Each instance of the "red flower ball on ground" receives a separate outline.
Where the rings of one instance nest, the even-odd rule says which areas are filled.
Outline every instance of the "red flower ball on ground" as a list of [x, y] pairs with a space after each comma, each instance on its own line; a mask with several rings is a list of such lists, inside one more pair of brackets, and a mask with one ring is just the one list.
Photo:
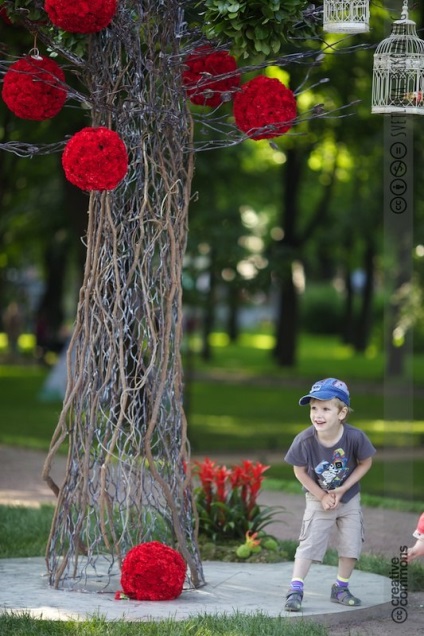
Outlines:
[[66, 178], [72, 183], [83, 190], [113, 190], [125, 176], [128, 168], [128, 157], [125, 145], [117, 133], [105, 127], [86, 127], [74, 135], [68, 142], [63, 153], [62, 162]]
[[75, 33], [94, 33], [100, 31], [109, 25], [116, 12], [117, 4], [117, 0], [46, 0], [44, 7], [52, 23], [56, 26], [68, 32]]
[[[188, 67], [183, 73], [183, 82], [186, 88], [187, 94], [191, 102], [197, 105], [205, 105], [213, 107], [218, 107], [222, 102], [232, 100], [232, 95], [240, 84], [240, 74], [235, 72], [237, 68], [237, 63], [234, 57], [230, 55], [227, 51], [214, 51], [209, 47], [202, 47], [186, 58], [184, 63]], [[213, 77], [228, 74], [229, 76], [215, 81]]]
[[233, 110], [236, 126], [254, 140], [267, 139], [280, 136], [291, 128], [296, 117], [296, 100], [293, 92], [284, 85], [279, 79], [262, 76], [258, 76], [244, 84], [234, 98]]
[[52, 59], [36, 55], [23, 58], [12, 64], [4, 77], [2, 92], [2, 98], [10, 110], [20, 118], [40, 121], [51, 118], [61, 110], [66, 100], [67, 94], [66, 88], [62, 84], [65, 80], [64, 72]]
[[187, 565], [180, 553], [174, 549], [159, 542], [153, 541], [135, 546], [126, 555], [122, 564], [121, 583], [123, 591], [128, 598], [135, 600], [159, 601], [175, 599], [181, 594], [186, 575]]

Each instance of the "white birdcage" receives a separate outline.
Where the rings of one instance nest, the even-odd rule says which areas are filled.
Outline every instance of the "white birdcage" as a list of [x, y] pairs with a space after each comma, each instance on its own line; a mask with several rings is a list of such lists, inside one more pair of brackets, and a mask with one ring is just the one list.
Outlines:
[[330, 33], [348, 33], [352, 34], [361, 33], [369, 32], [369, 0], [324, 0], [323, 7], [323, 30]]
[[374, 56], [372, 99], [372, 113], [381, 114], [399, 113], [424, 115], [424, 41], [417, 36], [415, 22], [409, 19], [408, 12], [408, 1], [404, 0], [401, 18], [393, 23], [391, 35], [377, 46]]

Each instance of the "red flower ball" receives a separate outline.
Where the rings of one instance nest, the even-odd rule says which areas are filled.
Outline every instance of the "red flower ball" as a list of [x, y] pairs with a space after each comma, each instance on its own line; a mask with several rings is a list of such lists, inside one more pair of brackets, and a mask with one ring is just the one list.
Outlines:
[[62, 163], [66, 177], [70, 182], [83, 190], [113, 190], [125, 176], [128, 168], [128, 157], [125, 145], [117, 133], [105, 127], [86, 127], [74, 135], [66, 145], [62, 158]]
[[[237, 127], [255, 140], [266, 139], [280, 136], [290, 129], [296, 116], [296, 101], [293, 92], [277, 79], [264, 76], [258, 76], [244, 84], [234, 98], [233, 112]], [[264, 127], [268, 128], [262, 131]]]
[[5, 24], [9, 25], [13, 24], [12, 23], [8, 15], [7, 10], [3, 7], [1, 8], [0, 9], [0, 17], [4, 22]]
[[75, 33], [94, 33], [100, 31], [109, 25], [116, 12], [117, 4], [117, 0], [46, 0], [44, 7], [52, 23], [56, 26], [68, 32]]
[[2, 92], [3, 100], [11, 111], [20, 118], [39, 121], [51, 118], [61, 110], [66, 100], [67, 94], [66, 90], [61, 84], [65, 79], [64, 71], [52, 59], [41, 56], [36, 55], [23, 58], [12, 64], [4, 77]]
[[[159, 601], [175, 599], [181, 594], [186, 574], [187, 566], [181, 554], [174, 549], [159, 542], [153, 541], [135, 546], [129, 551], [123, 561], [121, 576], [121, 584], [126, 597], [136, 600]], [[114, 598], [119, 598], [119, 592]]]
[[[189, 98], [192, 103], [199, 105], [205, 105], [213, 107], [217, 107], [224, 101], [229, 101], [228, 97], [232, 99], [232, 93], [237, 89], [240, 84], [240, 74], [235, 72], [237, 68], [237, 63], [234, 57], [230, 55], [227, 51], [214, 51], [208, 47], [202, 47], [186, 58], [185, 65], [189, 68], [183, 72], [182, 78]], [[231, 74], [229, 77], [218, 80], [208, 79], [211, 76], [220, 76], [218, 75]]]

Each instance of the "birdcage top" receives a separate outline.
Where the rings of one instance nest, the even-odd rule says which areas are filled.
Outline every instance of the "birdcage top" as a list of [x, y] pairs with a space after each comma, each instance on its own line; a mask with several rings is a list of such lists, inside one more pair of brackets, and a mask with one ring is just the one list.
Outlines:
[[[380, 42], [375, 51], [376, 55], [386, 54], [395, 55], [424, 55], [424, 41], [419, 38], [416, 31], [416, 23], [409, 18], [408, 5], [408, 0], [404, 0], [400, 19], [393, 22], [391, 35], [387, 38]], [[423, 62], [424, 65], [424, 57]]]

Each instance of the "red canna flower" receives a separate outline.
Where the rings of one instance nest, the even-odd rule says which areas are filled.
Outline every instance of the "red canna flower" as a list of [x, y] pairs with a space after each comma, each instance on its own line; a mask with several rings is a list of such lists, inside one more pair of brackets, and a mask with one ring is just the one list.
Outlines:
[[196, 467], [195, 470], [200, 480], [203, 491], [205, 496], [206, 504], [209, 507], [212, 502], [213, 496], [213, 487], [215, 476], [215, 471], [216, 463], [208, 458], [204, 458], [206, 459], [202, 462], [196, 461], [195, 464]]
[[225, 502], [227, 498], [227, 489], [228, 479], [231, 472], [227, 469], [225, 465], [223, 466], [218, 466], [215, 471], [215, 480], [217, 500], [221, 502]]

